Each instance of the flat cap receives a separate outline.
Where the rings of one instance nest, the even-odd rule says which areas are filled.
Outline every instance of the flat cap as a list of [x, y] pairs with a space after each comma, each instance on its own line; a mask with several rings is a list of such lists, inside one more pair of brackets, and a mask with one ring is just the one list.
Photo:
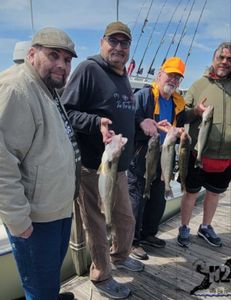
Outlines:
[[77, 55], [75, 51], [75, 46], [73, 42], [69, 36], [63, 31], [59, 29], [50, 27], [48, 27], [42, 29], [35, 34], [32, 40], [32, 46], [36, 45], [40, 45], [49, 48], [53, 48], [62, 49], [67, 51], [71, 53], [73, 57], [77, 57]]
[[119, 33], [123, 34], [129, 38], [129, 40], [132, 40], [131, 33], [131, 32], [128, 26], [125, 24], [119, 21], [117, 22], [113, 22], [107, 25], [106, 30], [105, 28], [104, 36], [109, 36], [114, 34]]

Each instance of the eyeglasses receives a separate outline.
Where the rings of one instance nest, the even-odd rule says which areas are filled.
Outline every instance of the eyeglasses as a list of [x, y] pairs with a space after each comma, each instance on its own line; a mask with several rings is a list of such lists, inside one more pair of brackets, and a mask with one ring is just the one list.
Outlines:
[[128, 49], [130, 47], [131, 43], [131, 41], [129, 40], [119, 40], [113, 37], [112, 37], [108, 36], [110, 37], [105, 37], [105, 38], [108, 42], [111, 47], [116, 47], [119, 43], [121, 47], [123, 49]]
[[168, 73], [164, 72], [168, 77], [170, 80], [174, 80], [178, 82], [179, 84], [183, 79], [183, 77], [177, 74], [173, 73]]

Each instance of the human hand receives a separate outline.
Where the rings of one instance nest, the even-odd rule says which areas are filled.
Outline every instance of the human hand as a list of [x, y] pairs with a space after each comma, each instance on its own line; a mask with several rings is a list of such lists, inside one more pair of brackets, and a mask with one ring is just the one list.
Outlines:
[[145, 135], [150, 136], [154, 136], [152, 135], [157, 134], [157, 124], [155, 120], [148, 118], [144, 119], [140, 124], [140, 127], [143, 131]]
[[112, 124], [112, 121], [110, 119], [102, 117], [101, 119], [100, 128], [101, 133], [103, 138], [103, 142], [106, 144], [110, 143], [111, 141], [112, 136], [116, 134], [115, 133], [113, 130], [109, 130], [108, 127], [108, 125]]
[[158, 130], [159, 130], [165, 133], [169, 133], [167, 132], [172, 128], [172, 124], [170, 123], [165, 119], [166, 120], [159, 121], [157, 124], [157, 126]]
[[194, 114], [198, 116], [202, 116], [202, 115], [206, 108], [205, 103], [207, 99], [207, 97], [204, 97], [201, 101], [200, 100], [194, 108]]
[[31, 224], [24, 232], [17, 236], [25, 239], [26, 239], [30, 237], [33, 231], [33, 227]]
[[178, 131], [178, 137], [181, 137], [182, 133], [185, 132], [185, 128], [183, 127], [177, 127]]

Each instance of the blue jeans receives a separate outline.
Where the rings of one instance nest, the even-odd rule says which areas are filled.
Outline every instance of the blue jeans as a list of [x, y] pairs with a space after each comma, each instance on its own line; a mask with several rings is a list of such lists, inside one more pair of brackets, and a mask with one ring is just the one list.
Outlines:
[[71, 224], [71, 218], [67, 218], [61, 220], [44, 223], [32, 223], [34, 229], [32, 234], [28, 239], [12, 236], [7, 229], [9, 239], [11, 243], [13, 252], [20, 275], [25, 294], [27, 300], [57, 300], [58, 298], [60, 286], [60, 274], [61, 266], [67, 251], [70, 236]]

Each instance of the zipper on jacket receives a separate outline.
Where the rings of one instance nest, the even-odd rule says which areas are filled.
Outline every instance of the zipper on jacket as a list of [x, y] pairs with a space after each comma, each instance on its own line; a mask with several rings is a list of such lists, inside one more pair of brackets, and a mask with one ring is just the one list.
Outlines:
[[223, 120], [221, 132], [221, 138], [219, 148], [218, 155], [220, 155], [223, 142], [224, 142], [225, 135], [225, 131], [226, 125], [225, 127], [226, 121], [226, 98], [224, 84], [221, 84], [223, 95]]

